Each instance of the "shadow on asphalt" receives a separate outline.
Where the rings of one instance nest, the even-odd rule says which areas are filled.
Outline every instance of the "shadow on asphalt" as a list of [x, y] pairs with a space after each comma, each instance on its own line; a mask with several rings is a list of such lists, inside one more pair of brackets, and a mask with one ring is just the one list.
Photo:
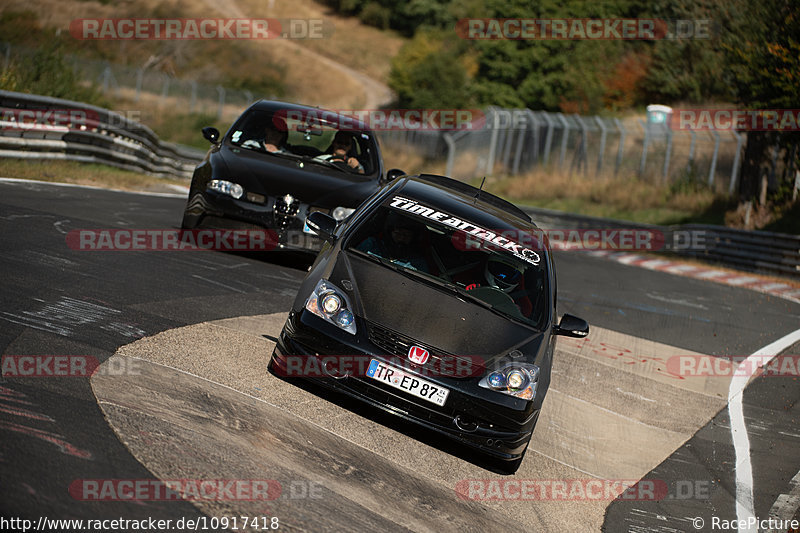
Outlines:
[[505, 461], [494, 459], [442, 435], [435, 431], [420, 426], [368, 404], [361, 402], [342, 393], [302, 379], [287, 380], [269, 371], [272, 375], [305, 391], [360, 416], [448, 454], [500, 475], [513, 475], [504, 469]]

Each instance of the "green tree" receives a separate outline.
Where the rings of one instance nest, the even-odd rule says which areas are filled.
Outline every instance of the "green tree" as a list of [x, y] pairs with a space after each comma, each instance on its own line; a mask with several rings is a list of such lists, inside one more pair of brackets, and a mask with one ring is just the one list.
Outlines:
[[[800, 109], [800, 6], [795, 0], [765, 0], [756, 4], [743, 0], [733, 0], [726, 4], [722, 12], [722, 19], [725, 29], [722, 45], [725, 56], [726, 81], [733, 88], [738, 105], [746, 109]], [[759, 194], [760, 187], [775, 148], [783, 151], [785, 161], [793, 156], [791, 148], [800, 142], [800, 136], [796, 129], [792, 132], [749, 132], [741, 174], [739, 192], [741, 201], [749, 201]], [[779, 180], [770, 184], [773, 192], [789, 191]], [[794, 176], [783, 175], [783, 181], [791, 181]]]
[[463, 44], [457, 41], [455, 37], [436, 30], [418, 32], [411, 42], [407, 43], [393, 60], [389, 79], [390, 85], [398, 96], [398, 105], [402, 107], [415, 108], [460, 108], [469, 107], [472, 103], [467, 65], [469, 56], [462, 51]]

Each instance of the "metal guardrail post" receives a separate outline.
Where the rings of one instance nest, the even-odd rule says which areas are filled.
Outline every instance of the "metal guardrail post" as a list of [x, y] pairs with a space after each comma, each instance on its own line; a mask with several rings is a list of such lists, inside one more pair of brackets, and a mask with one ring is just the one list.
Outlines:
[[226, 92], [223, 86], [217, 85], [216, 89], [219, 95], [217, 115], [218, 120], [222, 119], [225, 102], [225, 94]]
[[776, 182], [776, 175], [780, 150], [780, 142], [777, 138], [774, 147], [773, 145], [773, 150], [771, 162], [770, 169], [768, 176], [768, 188], [772, 188]]
[[588, 174], [588, 127], [579, 114], [574, 114], [575, 118], [581, 129], [581, 142], [575, 157], [576, 165], [579, 170], [582, 166], [584, 175]]
[[189, 109], [190, 113], [194, 112], [195, 107], [197, 102], [197, 81], [191, 81], [190, 84], [191, 89]]
[[667, 143], [665, 156], [662, 174], [662, 182], [666, 182], [668, 177], [670, 160], [671, 156], [673, 136], [673, 131], [670, 129], [668, 129], [667, 134]]
[[102, 91], [105, 95], [109, 92], [110, 86], [111, 71], [110, 66], [106, 66], [103, 71], [102, 75]]
[[531, 118], [531, 114], [529, 110], [525, 109], [526, 120], [523, 122], [522, 127], [519, 131], [517, 141], [512, 170], [512, 175], [517, 175], [519, 172], [520, 161], [522, 153], [523, 144], [526, 138], [526, 134], [528, 130], [528, 124]]
[[505, 169], [509, 169], [509, 161], [514, 138], [517, 135], [519, 135], [519, 131], [516, 127], [514, 118], [515, 116], [516, 110], [510, 110], [512, 111], [507, 111], [509, 119], [509, 123], [507, 128], [505, 128], [505, 134], [502, 154], [502, 164]]
[[568, 123], [563, 113], [558, 113], [557, 116], [562, 124], [563, 130], [561, 145], [559, 160], [559, 168], [563, 168], [566, 152], [567, 143], [569, 130], [568, 127]]
[[546, 166], [548, 163], [552, 145], [553, 132], [554, 128], [554, 123], [552, 119], [547, 112], [544, 112], [543, 115], [548, 128], [546, 136], [543, 159], [543, 164]]
[[712, 131], [715, 138], [715, 144], [711, 163], [709, 171], [708, 184], [709, 188], [713, 186], [714, 176], [716, 169], [717, 160], [718, 156], [720, 141], [720, 134], [716, 131]]
[[649, 140], [649, 129], [647, 125], [643, 120], [639, 119], [639, 123], [640, 122], [644, 130], [644, 135], [642, 153], [638, 173], [639, 177], [643, 176], [646, 164], [647, 155]]
[[135, 100], [137, 103], [140, 99], [142, 89], [144, 72], [141, 68], [136, 70], [136, 76], [135, 96]]
[[624, 153], [624, 146], [626, 131], [619, 119], [615, 118], [614, 120], [617, 127], [620, 133], [618, 151], [615, 163], [615, 175], [617, 175], [621, 166]]
[[526, 108], [526, 112], [532, 125], [531, 132], [532, 132], [533, 154], [533, 160], [534, 164], [539, 162], [539, 121], [532, 110]]
[[[798, 153], [798, 144], [799, 143], [795, 142], [792, 147], [790, 151], [789, 163], [788, 165], [787, 174], [790, 178], [795, 171], [794, 167], [795, 163]], [[798, 193], [798, 189], [800, 188], [800, 170], [795, 174], [795, 178], [792, 193], [792, 202], [796, 201]], [[800, 270], [800, 267], [797, 268]]]
[[[493, 171], [494, 166], [499, 160], [501, 167], [505, 163], [504, 159], [506, 142], [511, 133], [511, 129], [500, 127], [498, 132], [497, 147], [495, 151], [493, 163], [495, 163], [490, 167]], [[499, 116], [504, 116], [499, 113], [498, 113]]]
[[738, 133], [734, 131], [733, 133], [736, 137], [737, 141], [737, 145], [732, 168], [728, 193], [731, 197], [734, 193], [738, 178], [743, 140], [747, 137], [742, 133]]
[[163, 76], [163, 80], [161, 98], [161, 105], [165, 105], [168, 97], [170, 82], [170, 77], [165, 74]]
[[499, 115], [493, 107], [489, 109], [492, 114], [492, 123], [493, 123], [488, 156], [484, 173], [485, 174], [491, 175], [493, 170], [497, 143], [499, 131]]
[[598, 177], [601, 173], [603, 164], [605, 147], [606, 145], [607, 129], [604, 123], [600, 117], [594, 116], [595, 120], [601, 130], [601, 134], [597, 164], [596, 169], [596, 174]]
[[690, 146], [687, 164], [687, 171], [691, 171], [693, 167], [695, 153], [696, 141], [696, 131], [691, 129], [691, 137]]
[[446, 144], [448, 150], [446, 167], [445, 176], [452, 177], [456, 147], [455, 142], [451, 133], [445, 132], [442, 137]]

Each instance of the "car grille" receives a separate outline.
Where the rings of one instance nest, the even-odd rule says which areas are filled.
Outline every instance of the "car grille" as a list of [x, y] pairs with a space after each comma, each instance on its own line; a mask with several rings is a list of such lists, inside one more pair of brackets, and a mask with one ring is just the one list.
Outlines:
[[461, 357], [432, 346], [422, 343], [400, 333], [380, 325], [371, 322], [367, 322], [369, 339], [375, 345], [389, 354], [396, 356], [405, 358], [408, 354], [411, 347], [416, 346], [422, 347], [428, 351], [430, 355], [430, 360], [426, 365], [437, 364], [439, 368], [449, 368], [443, 363], [451, 363], [455, 360], [464, 360], [467, 369], [472, 362], [469, 357]]
[[286, 231], [289, 226], [298, 214], [302, 204], [290, 194], [275, 198], [273, 210], [276, 226], [280, 233]]
[[430, 353], [431, 357], [439, 357], [446, 356], [453, 357], [453, 355], [433, 347], [416, 341], [410, 338], [392, 330], [370, 322], [368, 325], [368, 334], [371, 341], [378, 347], [392, 355], [401, 356], [406, 356], [412, 346], [419, 346], [426, 349]]

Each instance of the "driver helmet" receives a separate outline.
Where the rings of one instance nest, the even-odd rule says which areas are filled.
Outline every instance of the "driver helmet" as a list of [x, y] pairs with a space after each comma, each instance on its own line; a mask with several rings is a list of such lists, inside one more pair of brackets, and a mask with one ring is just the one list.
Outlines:
[[507, 293], [518, 287], [524, 273], [524, 268], [517, 262], [512, 259], [499, 255], [493, 255], [487, 260], [485, 272], [487, 281], [490, 286], [496, 287]]

